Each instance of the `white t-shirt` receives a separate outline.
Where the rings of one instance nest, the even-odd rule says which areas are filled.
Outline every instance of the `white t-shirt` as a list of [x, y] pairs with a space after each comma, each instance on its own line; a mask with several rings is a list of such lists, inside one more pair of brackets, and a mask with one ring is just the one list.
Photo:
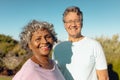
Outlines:
[[72, 43], [68, 41], [62, 42], [57, 45], [56, 46], [54, 49], [54, 53], [53, 57], [56, 61], [61, 71], [66, 79], [67, 80], [98, 80], [97, 77], [96, 70], [100, 70], [107, 69], [107, 66], [105, 56], [102, 48], [100, 44], [96, 41], [87, 37], [84, 37], [83, 39], [77, 42], [74, 42]]
[[18, 73], [14, 76], [12, 80], [65, 80], [63, 76], [58, 68], [56, 64], [55, 65], [53, 69], [49, 70], [41, 68], [41, 67], [30, 59], [28, 59], [24, 65], [22, 67]]

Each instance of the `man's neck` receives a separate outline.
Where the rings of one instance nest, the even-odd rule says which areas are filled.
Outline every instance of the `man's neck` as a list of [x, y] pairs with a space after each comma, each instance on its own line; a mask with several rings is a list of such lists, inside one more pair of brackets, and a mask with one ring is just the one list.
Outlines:
[[81, 35], [80, 37], [69, 37], [69, 39], [68, 40], [72, 42], [76, 42], [83, 39], [85, 37]]

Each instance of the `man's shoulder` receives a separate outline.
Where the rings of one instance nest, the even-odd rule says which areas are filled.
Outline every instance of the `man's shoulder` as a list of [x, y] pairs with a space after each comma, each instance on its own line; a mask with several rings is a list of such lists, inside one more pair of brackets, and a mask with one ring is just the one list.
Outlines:
[[85, 37], [85, 40], [91, 43], [99, 43], [96, 39], [88, 37]]

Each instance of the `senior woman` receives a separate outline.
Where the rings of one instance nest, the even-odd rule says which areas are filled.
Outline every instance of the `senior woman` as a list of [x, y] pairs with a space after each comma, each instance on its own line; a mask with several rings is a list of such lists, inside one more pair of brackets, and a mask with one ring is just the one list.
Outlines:
[[12, 80], [65, 80], [60, 71], [55, 63], [49, 56], [51, 51], [54, 44], [54, 42], [56, 42], [57, 41], [56, 34], [54, 30], [53, 25], [47, 22], [42, 22], [35, 20], [34, 20], [30, 22], [23, 28], [23, 30], [20, 35], [20, 39], [23, 47], [24, 48], [27, 50], [28, 50], [28, 52], [32, 53], [32, 57], [27, 60], [22, 67], [16, 74], [13, 78]]

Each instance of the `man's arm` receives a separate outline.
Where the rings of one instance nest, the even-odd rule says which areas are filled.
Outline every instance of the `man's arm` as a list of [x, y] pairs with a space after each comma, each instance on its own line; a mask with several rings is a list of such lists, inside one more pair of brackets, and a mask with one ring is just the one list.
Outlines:
[[97, 70], [97, 72], [98, 80], [109, 80], [108, 72], [106, 68], [105, 70]]

